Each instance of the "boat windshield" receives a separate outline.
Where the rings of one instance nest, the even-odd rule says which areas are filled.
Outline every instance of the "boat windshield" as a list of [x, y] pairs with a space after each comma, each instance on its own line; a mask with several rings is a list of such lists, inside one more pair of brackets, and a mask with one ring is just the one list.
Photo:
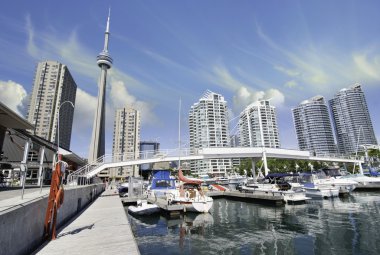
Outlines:
[[321, 170], [325, 173], [326, 176], [334, 177], [337, 176], [341, 176], [340, 170], [337, 168], [326, 168]]
[[153, 180], [152, 185], [152, 189], [174, 189], [175, 187], [175, 180], [173, 179], [155, 179], [157, 180]]
[[309, 173], [308, 175], [308, 173], [304, 174], [306, 173], [301, 173], [299, 176], [299, 181], [301, 184], [308, 183], [312, 183], [313, 181], [313, 175]]

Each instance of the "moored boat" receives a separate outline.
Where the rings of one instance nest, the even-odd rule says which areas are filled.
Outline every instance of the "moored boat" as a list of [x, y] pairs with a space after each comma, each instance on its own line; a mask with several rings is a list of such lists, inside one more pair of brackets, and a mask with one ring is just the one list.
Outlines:
[[316, 185], [312, 183], [305, 183], [303, 187], [304, 188], [306, 192], [306, 196], [312, 198], [325, 198], [338, 197], [339, 195], [339, 190], [338, 188], [328, 187], [319, 187]]
[[290, 183], [284, 180], [285, 177], [293, 176], [293, 174], [271, 174], [266, 176], [263, 183], [254, 183], [248, 184], [242, 187], [242, 192], [248, 192], [257, 194], [262, 195], [266, 195], [270, 194], [273, 196], [281, 196], [285, 202], [303, 202], [309, 199], [306, 195], [305, 190], [297, 183]]
[[139, 215], [149, 215], [160, 212], [160, 208], [157, 205], [153, 204], [148, 204], [146, 200], [138, 200], [136, 206], [129, 206], [128, 208], [128, 212], [132, 214]]
[[357, 189], [380, 189], [380, 178], [376, 177], [372, 177], [366, 176], [362, 174], [353, 174], [345, 173], [339, 178], [344, 179], [352, 180], [357, 182]]
[[167, 193], [167, 199], [169, 204], [175, 204], [182, 205], [185, 211], [205, 213], [209, 212], [213, 204], [213, 199], [205, 194], [201, 188], [202, 180], [190, 178], [185, 177], [180, 168], [178, 175], [178, 177], [181, 182], [179, 189], [177, 189], [175, 193]]

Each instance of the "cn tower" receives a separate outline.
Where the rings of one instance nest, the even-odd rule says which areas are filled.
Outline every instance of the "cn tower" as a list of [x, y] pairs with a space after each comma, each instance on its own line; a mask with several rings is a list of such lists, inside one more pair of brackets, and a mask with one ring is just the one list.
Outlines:
[[97, 63], [101, 70], [98, 87], [98, 95], [97, 106], [94, 120], [92, 136], [89, 155], [88, 160], [89, 163], [96, 161], [97, 159], [105, 154], [105, 106], [106, 90], [107, 74], [107, 70], [111, 68], [113, 61], [108, 52], [108, 46], [110, 31], [109, 33], [110, 17], [110, 11], [109, 11], [106, 28], [105, 35], [104, 47], [97, 57]]

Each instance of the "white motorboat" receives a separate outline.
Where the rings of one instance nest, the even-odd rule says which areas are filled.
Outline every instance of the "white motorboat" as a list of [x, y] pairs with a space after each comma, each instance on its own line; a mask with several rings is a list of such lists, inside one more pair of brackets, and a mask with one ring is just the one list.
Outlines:
[[175, 194], [177, 189], [176, 184], [176, 180], [171, 175], [170, 177], [171, 171], [169, 170], [156, 170], [153, 175], [150, 186], [148, 186], [148, 196], [153, 198], [160, 197], [165, 197], [167, 193], [171, 193]]
[[312, 183], [305, 183], [303, 187], [304, 188], [306, 192], [306, 196], [312, 198], [325, 198], [338, 197], [339, 195], [339, 188], [331, 187], [319, 187], [319, 186]]
[[309, 199], [306, 195], [305, 191], [300, 184], [296, 183], [291, 184], [284, 180], [285, 177], [294, 176], [291, 174], [271, 174], [266, 176], [263, 183], [258, 183], [248, 184], [242, 187], [242, 192], [248, 192], [258, 194], [262, 194], [266, 195], [271, 194], [274, 196], [281, 196], [285, 202], [301, 202], [305, 201]]
[[205, 213], [209, 212], [213, 204], [213, 199], [205, 194], [202, 190], [201, 187], [202, 180], [190, 179], [184, 176], [181, 169], [179, 171], [179, 179], [182, 183], [180, 185], [179, 189], [177, 189], [175, 193], [167, 193], [168, 204], [175, 204], [182, 205], [185, 211]]
[[138, 200], [136, 206], [129, 206], [128, 208], [128, 212], [132, 214], [139, 215], [149, 215], [160, 212], [160, 207], [154, 204], [147, 204], [149, 203], [145, 200]]
[[358, 184], [356, 181], [348, 179], [343, 179], [339, 178], [341, 175], [338, 168], [323, 168], [323, 169], [316, 171], [313, 172], [314, 178], [314, 184], [318, 184], [320, 188], [324, 187], [335, 188], [335, 187], [339, 189], [339, 194], [341, 195], [345, 195], [350, 193], [355, 189]]
[[366, 176], [362, 174], [356, 174], [344, 173], [343, 175], [338, 178], [352, 180], [357, 182], [357, 189], [380, 189], [380, 178], [376, 177], [372, 177]]
[[235, 173], [228, 175], [228, 184], [233, 184], [237, 185], [239, 184], [243, 184], [247, 183], [247, 177], [236, 173]]

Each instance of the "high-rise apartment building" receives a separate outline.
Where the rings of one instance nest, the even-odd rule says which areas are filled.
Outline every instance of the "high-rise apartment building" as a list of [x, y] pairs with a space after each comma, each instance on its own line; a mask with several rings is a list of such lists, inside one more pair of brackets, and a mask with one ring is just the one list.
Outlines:
[[[190, 149], [194, 151], [198, 149], [210, 147], [230, 147], [229, 132], [229, 125], [227, 109], [227, 103], [222, 95], [207, 90], [197, 103], [193, 104], [190, 109], [189, 116]], [[231, 159], [214, 159], [212, 160], [200, 160], [191, 162], [191, 171], [195, 174], [205, 174], [209, 173], [215, 175], [224, 175], [231, 170]]]
[[[29, 104], [29, 108], [27, 116], [28, 121], [35, 125], [34, 134], [52, 142], [58, 143], [59, 140], [59, 146], [66, 149], [70, 148], [71, 135], [74, 111], [73, 105], [75, 105], [76, 92], [77, 86], [67, 67], [67, 66], [55, 61], [45, 61], [38, 63], [35, 74], [33, 88]], [[57, 132], [58, 124], [59, 126], [59, 138]]]
[[[124, 107], [116, 110], [115, 115], [114, 129], [113, 140], [113, 155], [121, 157], [124, 161], [131, 160], [139, 158], [140, 132], [140, 115], [139, 111], [129, 107]], [[134, 166], [126, 166], [121, 169], [116, 173], [117, 177], [124, 177], [129, 175], [138, 176], [138, 166], [136, 165]]]
[[241, 112], [239, 120], [240, 145], [244, 147], [259, 147], [276, 148], [280, 148], [280, 143], [275, 107], [270, 105], [270, 102], [267, 100], [261, 100], [253, 103], [247, 106], [245, 110]]
[[329, 104], [331, 109], [339, 153], [348, 154], [352, 154], [361, 149], [360, 145], [369, 144], [377, 145], [377, 142], [372, 123], [365, 98], [365, 96], [360, 84], [356, 84], [351, 87], [342, 89], [335, 95], [333, 99], [329, 100]]
[[336, 148], [328, 110], [324, 97], [320, 96], [316, 96], [300, 103], [296, 108], [292, 109], [294, 123], [298, 144], [300, 150], [309, 151], [314, 155], [330, 155], [336, 153]]

